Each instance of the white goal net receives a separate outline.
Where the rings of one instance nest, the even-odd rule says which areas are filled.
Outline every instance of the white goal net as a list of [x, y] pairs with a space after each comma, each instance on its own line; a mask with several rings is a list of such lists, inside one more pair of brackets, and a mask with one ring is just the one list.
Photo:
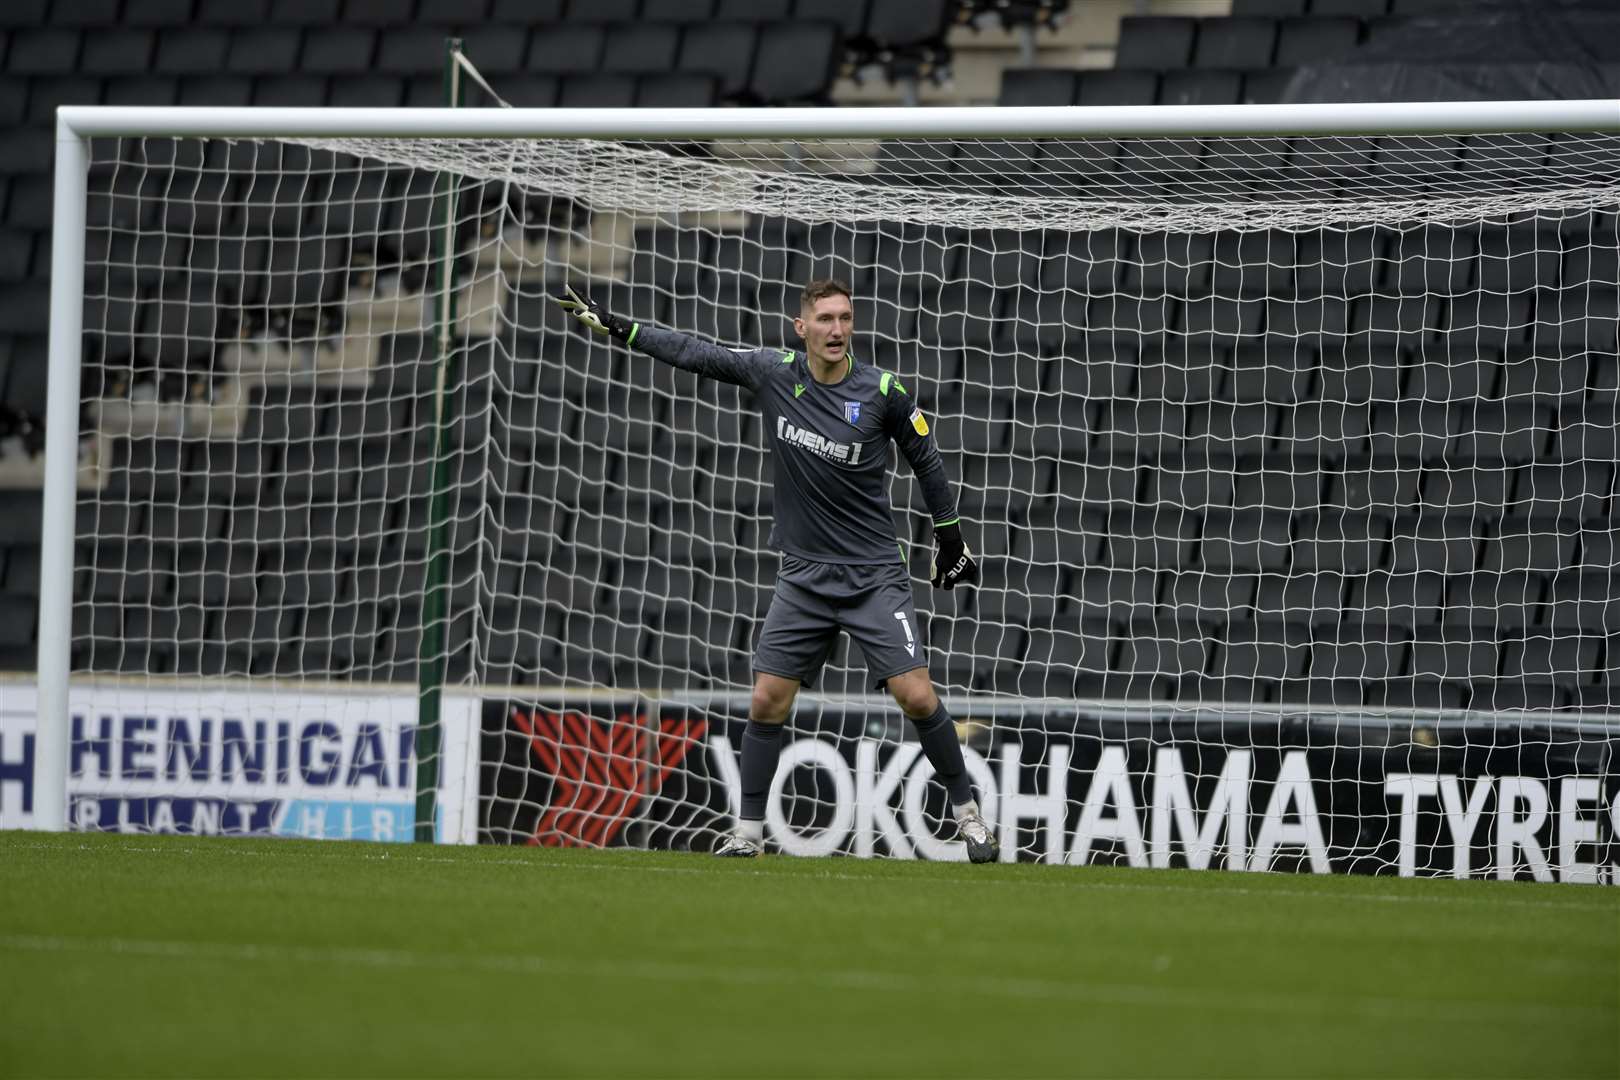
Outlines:
[[[1008, 856], [1056, 861], [1610, 879], [1620, 802], [1612, 769], [1620, 646], [1616, 417], [1620, 312], [1620, 139], [1606, 134], [1296, 138], [622, 142], [579, 139], [92, 140], [72, 670], [124, 688], [256, 687], [279, 699], [427, 680], [481, 699], [477, 832], [488, 841], [706, 848], [730, 824], [753, 645], [771, 593], [771, 441], [746, 395], [577, 332], [548, 298], [570, 282], [616, 313], [738, 347], [797, 345], [790, 319], [809, 277], [841, 277], [855, 292], [857, 360], [893, 372], [916, 394], [943, 451], [984, 581], [950, 595], [928, 589], [928, 511], [902, 463], [891, 490], [935, 679], [959, 723], [976, 781]], [[796, 713], [770, 810], [770, 844], [784, 851], [960, 857], [925, 758], [844, 642]], [[176, 748], [159, 719], [150, 738], [157, 772], [199, 738]], [[367, 751], [346, 733], [331, 750], [351, 768]], [[221, 747], [204, 784], [236, 783]], [[413, 768], [402, 744], [387, 780]]]

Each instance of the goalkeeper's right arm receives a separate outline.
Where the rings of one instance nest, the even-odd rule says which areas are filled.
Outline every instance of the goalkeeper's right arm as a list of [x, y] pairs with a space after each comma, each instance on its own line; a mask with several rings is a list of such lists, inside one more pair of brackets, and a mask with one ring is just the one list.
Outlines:
[[752, 388], [757, 386], [763, 366], [761, 350], [736, 351], [675, 331], [639, 324], [610, 313], [600, 304], [567, 285], [565, 296], [553, 298], [565, 311], [594, 332], [605, 334], [660, 361], [693, 373]]

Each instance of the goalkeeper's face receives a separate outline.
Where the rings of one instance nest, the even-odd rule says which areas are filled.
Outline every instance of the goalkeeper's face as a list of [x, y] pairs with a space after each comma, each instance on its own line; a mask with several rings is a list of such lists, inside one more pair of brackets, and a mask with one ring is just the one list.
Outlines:
[[805, 350], [811, 360], [830, 365], [842, 364], [846, 359], [853, 334], [853, 311], [850, 299], [842, 295], [833, 295], [816, 300], [813, 305], [802, 308], [799, 317], [795, 319], [795, 329], [805, 343]]

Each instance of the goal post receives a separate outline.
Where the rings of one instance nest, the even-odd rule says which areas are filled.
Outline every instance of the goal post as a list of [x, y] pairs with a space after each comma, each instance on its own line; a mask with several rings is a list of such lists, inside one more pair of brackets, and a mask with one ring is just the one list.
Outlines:
[[[101, 140], [284, 144], [325, 155], [324, 165], [244, 155], [248, 179], [355, 216], [397, 196], [366, 187], [368, 169], [414, 178], [455, 172], [468, 192], [494, 192], [487, 206], [462, 200], [456, 226], [478, 239], [455, 283], [421, 288], [461, 333], [449, 344], [479, 371], [451, 471], [452, 505], [417, 523], [401, 509], [345, 526], [375, 548], [381, 532], [457, 525], [455, 551], [444, 562], [463, 607], [435, 616], [439, 588], [409, 596], [424, 572], [414, 539], [387, 565], [342, 568], [355, 612], [318, 629], [279, 621], [305, 642], [332, 648], [343, 634], [405, 640], [436, 662], [464, 646], [468, 687], [517, 700], [558, 684], [655, 703], [642, 732], [515, 707], [504, 756], [491, 772], [548, 772], [549, 802], [491, 789], [483, 829], [492, 839], [701, 847], [725, 819], [726, 735], [701, 715], [731, 709], [747, 675], [744, 637], [756, 617], [769, 474], [735, 394], [650, 382], [643, 360], [569, 342], [546, 291], [565, 276], [605, 289], [604, 299], [667, 314], [669, 326], [733, 345], [792, 345], [754, 285], [767, 281], [775, 299], [811, 270], [853, 271], [872, 360], [911, 380], [951, 463], [952, 477], [986, 519], [969, 521], [997, 578], [972, 597], [928, 598], [935, 672], [959, 716], [990, 732], [970, 759], [1012, 827], [1003, 849], [1053, 860], [1268, 867], [1279, 848], [1305, 850], [1305, 762], [1285, 746], [1227, 747], [1223, 758], [1161, 726], [1197, 717], [1342, 718], [1347, 746], [1359, 721], [1493, 712], [1491, 701], [1416, 700], [1415, 688], [1567, 675], [1586, 690], [1620, 657], [1602, 596], [1576, 591], [1554, 625], [1549, 582], [1580, 559], [1537, 554], [1577, 543], [1569, 531], [1615, 513], [1612, 463], [1569, 439], [1563, 457], [1540, 458], [1513, 440], [1563, 401], [1536, 368], [1523, 405], [1482, 393], [1482, 405], [1436, 341], [1472, 337], [1527, 364], [1601, 352], [1586, 326], [1608, 318], [1606, 263], [1618, 246], [1597, 219], [1619, 210], [1620, 101], [1109, 108], [522, 110], [62, 108], [59, 115], [39, 636], [38, 826], [67, 828], [86, 271], [129, 270], [161, 283], [173, 256], [141, 248], [142, 230], [191, 242], [167, 210], [194, 196], [168, 185], [156, 197], [165, 224], [129, 228], [118, 256], [86, 254], [90, 170]], [[864, 748], [861, 726], [823, 701], [827, 740], [790, 751], [771, 828], [784, 849], [952, 855], [926, 824], [923, 767]], [[1500, 792], [1508, 861], [1546, 854], [1541, 824], [1571, 813], [1579, 864], [1614, 830], [1597, 823], [1612, 792], [1573, 772]], [[1094, 731], [1090, 792], [1070, 791], [1067, 819], [1026, 790], [1081, 751], [1031, 761], [1007, 735], [1083, 700]], [[415, 466], [389, 449], [375, 460], [293, 454], [303, 477], [279, 479], [275, 510], [343, 514], [341, 500], [367, 467]], [[1365, 857], [1404, 872], [1414, 865], [1419, 799], [1427, 816], [1451, 812], [1451, 789], [1394, 769], [1384, 780], [1346, 782], [1379, 804], [1400, 803], [1385, 828], [1399, 853]], [[1252, 832], [1216, 845], [1191, 802], [1229, 798], [1264, 769], [1273, 805]], [[244, 685], [283, 679], [292, 697], [332, 673], [292, 657], [292, 643], [226, 672]], [[1615, 737], [1607, 712], [1561, 696], [1554, 743], [1564, 748]], [[425, 420], [406, 376], [361, 394], [396, 436]], [[308, 333], [307, 348], [406, 337], [382, 315]], [[1469, 652], [1515, 604], [1546, 630], [1491, 650], [1489, 672]], [[507, 620], [537, 598], [554, 622], [539, 653], [513, 646]], [[1482, 616], [1460, 639], [1396, 613], [1452, 607]], [[200, 632], [175, 600], [164, 645], [206, 650], [217, 625]], [[1464, 423], [1488, 425], [1497, 442], [1449, 469]], [[1363, 684], [1354, 704], [1314, 698], [1308, 678]], [[511, 373], [576, 360], [569, 381], [538, 387]], [[1387, 617], [1358, 620], [1342, 641], [1323, 613], [1356, 604]], [[278, 330], [246, 324], [211, 345], [239, 352]], [[389, 207], [407, 249], [440, 232]], [[1465, 568], [1456, 535], [1402, 506], [1428, 504], [1467, 532]], [[713, 790], [707, 808], [671, 807], [676, 788]], [[587, 585], [627, 601], [595, 613], [578, 593]], [[110, 167], [138, 186], [145, 156], [113, 157]], [[920, 511], [902, 466], [895, 485], [896, 510]], [[666, 426], [697, 448], [698, 462], [669, 451]], [[1552, 259], [1560, 282], [1513, 277]], [[193, 169], [202, 178], [237, 165], [223, 155]], [[125, 600], [119, 635], [146, 624]], [[309, 266], [304, 248], [279, 271], [290, 279]], [[1522, 150], [1514, 135], [1573, 140]], [[609, 219], [601, 229], [581, 226], [581, 205]], [[213, 335], [187, 320], [160, 335]], [[862, 800], [887, 789], [897, 806], [874, 809]], [[613, 393], [658, 415], [622, 413]], [[871, 735], [888, 755], [903, 735]], [[900, 537], [907, 549], [928, 539], [926, 528]]]
[[39, 727], [36, 745], [36, 820], [40, 829], [60, 832], [66, 826], [66, 785], [70, 736], [68, 695], [73, 598], [73, 536], [77, 486], [85, 242], [87, 137], [74, 130], [66, 118], [58, 118], [54, 184], [51, 300], [49, 333], [45, 465], [41, 527], [41, 565], [38, 672]]

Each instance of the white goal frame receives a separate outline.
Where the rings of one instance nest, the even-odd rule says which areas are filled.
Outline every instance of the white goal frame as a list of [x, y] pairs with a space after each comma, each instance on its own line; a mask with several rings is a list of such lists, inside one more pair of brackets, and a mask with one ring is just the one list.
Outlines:
[[103, 137], [295, 138], [609, 138], [613, 139], [806, 138], [1126, 138], [1620, 132], [1620, 100], [1206, 106], [701, 109], [453, 109], [219, 108], [62, 106], [57, 114], [38, 659], [39, 736], [36, 746], [36, 828], [61, 832], [66, 826], [66, 786], [70, 736], [69, 687], [89, 139]]

